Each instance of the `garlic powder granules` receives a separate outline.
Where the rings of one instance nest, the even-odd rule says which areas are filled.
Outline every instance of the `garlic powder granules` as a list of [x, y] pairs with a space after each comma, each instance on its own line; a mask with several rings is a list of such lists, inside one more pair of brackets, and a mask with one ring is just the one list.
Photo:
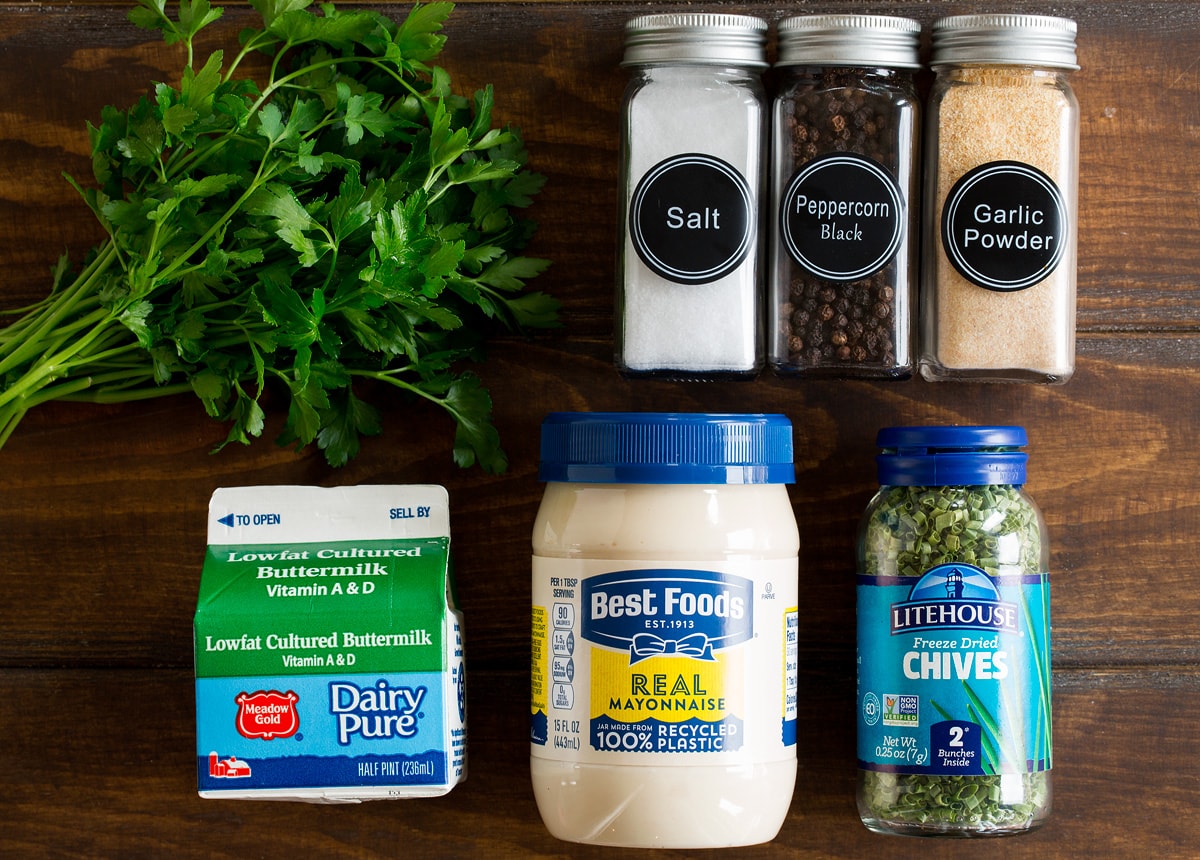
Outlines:
[[931, 63], [937, 74], [930, 97], [926, 141], [926, 238], [922, 304], [922, 376], [931, 379], [1064, 383], [1074, 371], [1079, 111], [1066, 74], [1075, 68], [1075, 23], [1067, 19], [1025, 15], [966, 15], [935, 22]]

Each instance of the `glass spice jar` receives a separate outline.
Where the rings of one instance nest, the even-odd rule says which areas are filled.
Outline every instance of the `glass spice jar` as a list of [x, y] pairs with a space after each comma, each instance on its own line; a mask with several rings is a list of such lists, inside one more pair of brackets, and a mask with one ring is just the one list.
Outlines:
[[1052, 756], [1049, 546], [1043, 517], [1023, 486], [1026, 478], [1026, 433], [1021, 427], [888, 427], [878, 435], [880, 488], [863, 515], [858, 538], [857, 614], [858, 667], [857, 708], [858, 804], [863, 823], [874, 832], [924, 836], [987, 836], [1023, 833], [1040, 826], [1050, 813]]
[[779, 24], [779, 88], [773, 104], [773, 210], [777, 221], [771, 251], [771, 299], [768, 304], [769, 361], [783, 375], [907, 378], [912, 374], [917, 253], [918, 177], [918, 100], [914, 83], [921, 24], [911, 19], [873, 15], [830, 14], [789, 18]]
[[926, 136], [926, 229], [923, 272], [921, 374], [929, 380], [1021, 381], [1064, 384], [1073, 374], [1075, 359], [1076, 266], [1079, 109], [1067, 76], [1076, 66], [1076, 23], [1068, 19], [1020, 14], [954, 15], [933, 25], [931, 62], [936, 74], [929, 98]]
[[622, 375], [704, 380], [753, 377], [762, 368], [759, 209], [763, 192], [767, 105], [760, 74], [765, 65], [766, 21], [744, 15], [673, 13], [638, 17], [627, 22], [623, 65], [633, 70], [622, 103], [619, 231], [615, 325], [615, 362]]

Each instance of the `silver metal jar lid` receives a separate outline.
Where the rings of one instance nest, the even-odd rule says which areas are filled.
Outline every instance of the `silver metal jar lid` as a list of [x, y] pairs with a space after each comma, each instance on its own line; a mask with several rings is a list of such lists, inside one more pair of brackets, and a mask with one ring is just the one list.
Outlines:
[[1076, 59], [1076, 22], [1066, 18], [1020, 14], [982, 14], [954, 16], [935, 21], [932, 30], [931, 66], [968, 63], [981, 64], [1042, 66], [1069, 69], [1079, 69]]
[[865, 67], [917, 69], [920, 65], [919, 52], [920, 23], [913, 19], [879, 15], [841, 14], [827, 14], [788, 18], [779, 24], [779, 55], [776, 66], [807, 65], [839, 65]]
[[621, 66], [660, 63], [708, 64], [759, 67], [766, 67], [766, 38], [768, 23], [763, 19], [742, 15], [695, 13], [671, 13], [642, 16], [629, 20], [625, 27], [625, 51]]

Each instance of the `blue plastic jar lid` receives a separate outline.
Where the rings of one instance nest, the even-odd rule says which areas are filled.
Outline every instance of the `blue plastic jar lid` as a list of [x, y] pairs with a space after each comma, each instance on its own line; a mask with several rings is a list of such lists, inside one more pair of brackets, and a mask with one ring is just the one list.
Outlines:
[[544, 481], [585, 483], [678, 484], [756, 484], [793, 483], [795, 479], [791, 423], [785, 416], [766, 414], [652, 413], [561, 413], [550, 413], [542, 423], [539, 477]]
[[1027, 453], [1017, 450], [1027, 444], [1025, 428], [1013, 426], [929, 426], [885, 428], [878, 433], [877, 444], [883, 451], [877, 458], [879, 483], [888, 486], [935, 486], [995, 484], [1024, 485], [1026, 478]]

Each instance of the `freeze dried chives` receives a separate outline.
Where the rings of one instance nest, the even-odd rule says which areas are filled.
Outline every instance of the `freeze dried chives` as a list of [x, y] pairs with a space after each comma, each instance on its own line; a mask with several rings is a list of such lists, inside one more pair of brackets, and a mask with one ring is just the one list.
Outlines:
[[859, 537], [858, 615], [859, 673], [859, 809], [864, 823], [873, 830], [906, 834], [971, 836], [1024, 832], [1041, 824], [1050, 809], [1051, 700], [1048, 550], [1041, 513], [1021, 487], [1025, 477], [1024, 432], [1019, 428], [989, 427], [893, 428], [880, 433], [880, 488], [864, 516]]

